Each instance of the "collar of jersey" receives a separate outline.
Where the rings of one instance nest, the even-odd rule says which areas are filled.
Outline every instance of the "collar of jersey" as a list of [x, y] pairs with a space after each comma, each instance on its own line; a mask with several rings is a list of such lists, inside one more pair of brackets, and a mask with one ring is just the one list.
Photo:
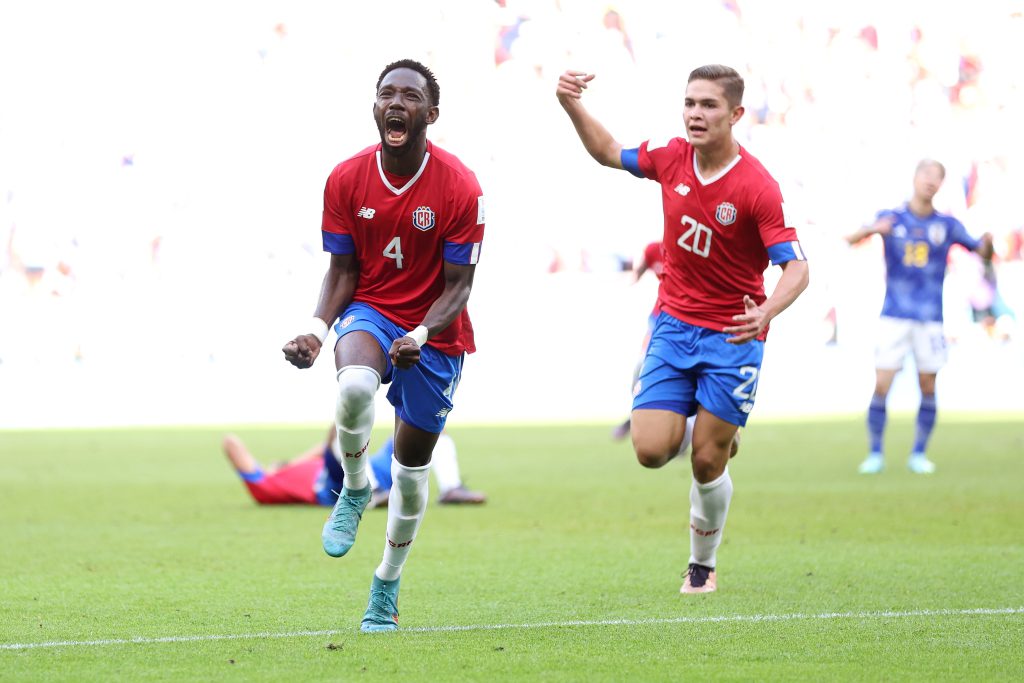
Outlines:
[[421, 165], [413, 177], [401, 188], [396, 188], [388, 179], [382, 165], [382, 153], [379, 148], [376, 152], [376, 158], [379, 175], [385, 186], [395, 195], [400, 195], [404, 193], [413, 186], [424, 171], [430, 157], [430, 151], [425, 152]]
[[734, 159], [723, 169], [709, 179], [704, 179], [700, 173], [696, 153], [694, 150], [693, 161], [693, 167], [695, 176], [702, 186], [706, 186], [715, 182], [721, 178], [737, 165], [742, 158], [742, 154], [738, 153]]

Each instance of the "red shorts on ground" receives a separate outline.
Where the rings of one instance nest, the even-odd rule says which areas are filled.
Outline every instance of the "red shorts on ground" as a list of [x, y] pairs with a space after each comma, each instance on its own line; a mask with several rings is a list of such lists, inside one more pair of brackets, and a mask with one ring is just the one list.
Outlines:
[[322, 458], [313, 458], [298, 463], [285, 465], [274, 473], [267, 474], [261, 482], [244, 482], [254, 499], [261, 504], [318, 504], [314, 490], [314, 483], [323, 466]]

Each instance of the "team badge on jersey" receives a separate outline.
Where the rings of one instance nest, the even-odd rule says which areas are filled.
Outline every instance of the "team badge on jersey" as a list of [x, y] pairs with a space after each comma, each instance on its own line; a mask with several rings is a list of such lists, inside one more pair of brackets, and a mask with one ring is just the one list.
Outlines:
[[946, 238], [946, 228], [941, 222], [935, 222], [928, 225], [927, 231], [928, 239], [932, 244], [937, 246], [942, 244]]
[[435, 225], [435, 213], [430, 207], [424, 206], [420, 206], [413, 211], [412, 218], [414, 227], [422, 231], [426, 231], [432, 229]]
[[723, 225], [729, 225], [735, 222], [737, 215], [737, 209], [732, 203], [724, 202], [717, 206], [715, 217], [718, 222]]

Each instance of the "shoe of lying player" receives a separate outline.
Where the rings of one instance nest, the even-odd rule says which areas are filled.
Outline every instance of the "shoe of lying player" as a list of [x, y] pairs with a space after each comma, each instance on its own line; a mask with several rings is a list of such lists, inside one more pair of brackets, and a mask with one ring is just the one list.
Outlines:
[[440, 496], [438, 500], [439, 504], [447, 504], [462, 505], [467, 504], [476, 505], [486, 503], [486, 496], [483, 492], [472, 491], [460, 486], [449, 490]]
[[690, 563], [688, 567], [680, 593], [685, 594], [707, 593], [715, 591], [717, 587], [716, 582], [716, 574], [714, 569], [694, 563]]

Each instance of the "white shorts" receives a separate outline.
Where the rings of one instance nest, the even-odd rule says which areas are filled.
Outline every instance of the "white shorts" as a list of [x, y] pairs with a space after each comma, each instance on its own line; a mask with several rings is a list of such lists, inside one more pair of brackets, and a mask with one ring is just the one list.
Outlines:
[[947, 362], [947, 348], [942, 322], [925, 322], [907, 319], [882, 316], [879, 322], [878, 341], [875, 352], [875, 368], [882, 370], [898, 370], [902, 368], [904, 359], [908, 352], [913, 352], [918, 373], [937, 373]]

